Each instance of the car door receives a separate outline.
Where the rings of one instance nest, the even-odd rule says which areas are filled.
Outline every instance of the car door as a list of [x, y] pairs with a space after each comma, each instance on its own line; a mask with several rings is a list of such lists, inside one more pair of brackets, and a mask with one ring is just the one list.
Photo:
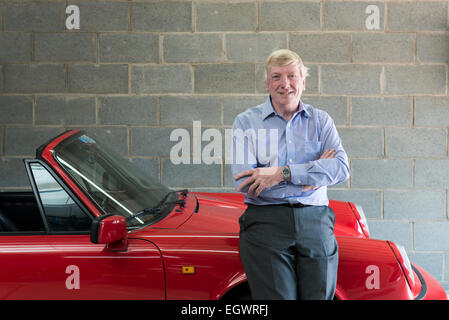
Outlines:
[[90, 226], [93, 218], [81, 203], [44, 162], [37, 160], [26, 160], [27, 172], [28, 172], [45, 228], [45, 232], [16, 232], [0, 236], [0, 298], [5, 299], [165, 299], [163, 265], [161, 255], [157, 247], [152, 242], [136, 239], [129, 239], [127, 250], [122, 252], [112, 252], [105, 250], [105, 245], [93, 244], [90, 240]]

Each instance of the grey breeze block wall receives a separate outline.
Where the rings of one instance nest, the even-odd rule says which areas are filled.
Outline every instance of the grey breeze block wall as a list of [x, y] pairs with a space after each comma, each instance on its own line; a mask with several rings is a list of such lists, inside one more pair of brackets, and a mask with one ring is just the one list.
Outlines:
[[[449, 124], [448, 70], [449, 58], [448, 1], [200, 1], [26, 1], [0, 0], [0, 190], [30, 188], [21, 159], [33, 157], [36, 147], [51, 137], [69, 128], [84, 128], [170, 187], [187, 187], [193, 190], [233, 192], [232, 178], [227, 164], [173, 164], [169, 157], [171, 147], [177, 143], [169, 140], [170, 133], [178, 127], [193, 132], [193, 121], [201, 121], [202, 132], [211, 128], [226, 131], [238, 113], [265, 100], [263, 62], [273, 49], [289, 48], [299, 53], [310, 70], [303, 100], [327, 111], [334, 119], [350, 159], [352, 175], [349, 181], [329, 189], [330, 198], [356, 202], [364, 207], [373, 237], [392, 240], [405, 246], [411, 258], [426, 268], [449, 289], [449, 222], [448, 218], [449, 164], [448, 150]], [[69, 30], [65, 23], [69, 4], [79, 7], [80, 28]], [[372, 20], [374, 11], [366, 11], [369, 4], [378, 8], [378, 20]], [[370, 22], [379, 21], [378, 28], [370, 29]]]

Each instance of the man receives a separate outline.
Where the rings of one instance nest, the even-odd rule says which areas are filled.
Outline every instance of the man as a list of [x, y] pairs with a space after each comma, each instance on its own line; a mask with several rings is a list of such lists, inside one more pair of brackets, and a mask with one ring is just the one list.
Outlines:
[[[335, 292], [338, 261], [338, 249], [333, 230], [335, 217], [333, 211], [328, 207], [327, 186], [345, 181], [350, 175], [348, 160], [333, 121], [327, 113], [304, 103], [300, 99], [305, 87], [307, 72], [300, 57], [294, 52], [285, 49], [272, 52], [266, 63], [266, 89], [269, 95], [265, 103], [247, 110], [237, 116], [233, 124], [234, 154], [245, 153], [239, 160], [233, 159], [232, 170], [237, 191], [244, 192], [247, 209], [240, 218], [240, 255], [254, 299], [332, 299]], [[266, 156], [266, 150], [270, 150], [270, 154]]]

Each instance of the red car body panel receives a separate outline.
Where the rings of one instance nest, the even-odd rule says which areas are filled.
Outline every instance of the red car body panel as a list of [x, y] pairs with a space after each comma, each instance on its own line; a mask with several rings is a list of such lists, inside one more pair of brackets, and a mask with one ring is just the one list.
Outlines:
[[[97, 245], [90, 242], [89, 236], [83, 235], [43, 235], [41, 236], [6, 236], [0, 237], [0, 261], [7, 261], [7, 271], [0, 273], [0, 299], [25, 299], [30, 300], [41, 299], [164, 299], [165, 295], [163, 266], [160, 251], [152, 244], [139, 239], [130, 239], [127, 252], [107, 252], [104, 245]], [[74, 287], [73, 276], [78, 276], [75, 272], [79, 272], [79, 289]]]
[[[148, 227], [129, 231], [126, 251], [114, 252], [106, 250], [105, 244], [92, 244], [89, 234], [77, 235], [35, 235], [1, 234], [0, 242], [0, 299], [219, 299], [233, 292], [233, 288], [246, 283], [246, 277], [239, 256], [239, 231], [238, 218], [246, 208], [242, 194], [190, 192], [185, 198], [186, 202], [183, 207], [177, 207], [162, 220]], [[334, 210], [336, 218], [335, 232], [339, 247], [339, 266], [336, 299], [446, 299], [446, 295], [440, 284], [421, 267], [414, 265], [415, 286], [410, 287], [396, 255], [387, 241], [370, 239], [366, 229], [359, 221], [357, 209], [351, 202], [331, 201], [330, 206]], [[71, 179], [53, 158], [52, 150], [62, 141], [79, 131], [73, 130], [59, 136], [49, 143], [41, 153], [42, 158], [90, 211], [94, 217], [100, 216], [101, 212]], [[367, 285], [371, 276], [377, 276], [377, 286], [373, 288]], [[377, 267], [378, 275], [368, 272], [372, 266]]]

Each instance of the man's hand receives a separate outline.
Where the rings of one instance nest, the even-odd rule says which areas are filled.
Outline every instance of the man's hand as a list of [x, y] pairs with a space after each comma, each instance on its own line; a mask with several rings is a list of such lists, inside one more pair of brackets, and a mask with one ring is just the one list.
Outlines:
[[263, 167], [259, 168], [256, 168], [243, 171], [234, 177], [235, 181], [243, 177], [248, 176], [248, 178], [243, 181], [237, 189], [240, 193], [246, 186], [250, 185], [247, 194], [253, 197], [258, 197], [261, 192], [265, 189], [273, 186], [278, 184], [283, 181], [283, 177], [281, 173], [282, 167]]
[[[319, 159], [329, 159], [334, 158], [336, 153], [334, 149], [329, 149], [331, 150], [326, 150], [320, 157]], [[320, 186], [317, 186], [303, 185], [302, 192], [305, 192], [317, 189]]]
[[336, 153], [334, 149], [329, 149], [331, 150], [326, 150], [320, 157], [319, 159], [329, 159], [334, 158]]

